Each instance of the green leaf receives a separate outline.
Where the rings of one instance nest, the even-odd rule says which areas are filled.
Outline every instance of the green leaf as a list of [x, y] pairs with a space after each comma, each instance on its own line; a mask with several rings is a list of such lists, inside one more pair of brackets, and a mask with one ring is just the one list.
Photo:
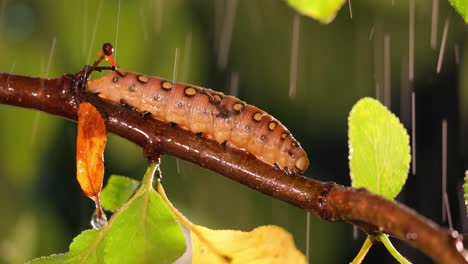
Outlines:
[[34, 259], [26, 263], [31, 264], [61, 264], [65, 262], [67, 258], [67, 254], [54, 254], [46, 257], [42, 257]]
[[[84, 231], [74, 239], [70, 246], [69, 252], [58, 257], [54, 256], [33, 260], [35, 264], [40, 263], [57, 263], [55, 261], [62, 263], [106, 263], [110, 264], [117, 263], [172, 263], [184, 253], [186, 249], [185, 238], [179, 224], [166, 204], [152, 186], [154, 172], [159, 173], [159, 164], [153, 163], [148, 169], [139, 188], [133, 197], [120, 207], [103, 227], [99, 230], [90, 229]], [[136, 183], [123, 177], [116, 177], [110, 185], [115, 187], [114, 191], [118, 189], [129, 193], [129, 186]], [[115, 206], [121, 197], [129, 197], [124, 195], [114, 194], [110, 191], [109, 196]], [[126, 181], [133, 184], [121, 184]], [[122, 186], [127, 188], [120, 188]]]
[[285, 0], [290, 6], [300, 13], [315, 19], [322, 23], [326, 23], [327, 24], [333, 21], [337, 13], [346, 1], [344, 0]]
[[[55, 254], [45, 257], [37, 258], [30, 261], [29, 263], [34, 264], [43, 264], [70, 263], [102, 263], [102, 261], [99, 261], [96, 252], [97, 251], [93, 249], [97, 246], [93, 244], [98, 234], [98, 231], [93, 229], [89, 230], [86, 230], [74, 238], [70, 245], [69, 252], [60, 254]], [[83, 259], [87, 261], [83, 262]], [[102, 257], [99, 259], [102, 260]]]
[[[67, 254], [67, 259], [64, 263], [91, 263], [89, 264], [98, 263], [102, 263], [103, 257], [103, 252], [104, 244], [101, 236], [99, 236], [99, 230], [90, 229], [84, 231], [79, 235], [73, 239], [73, 241], [70, 246], [70, 250]], [[100, 231], [105, 233], [105, 227]]]
[[387, 198], [392, 199], [400, 192], [407, 178], [410, 160], [410, 156], [409, 137], [405, 129], [396, 116], [393, 114], [377, 100], [370, 98], [363, 98], [352, 109], [348, 120], [349, 152], [352, 185], [357, 188], [364, 187], [375, 193], [379, 194]]
[[467, 24], [468, 22], [468, 1], [466, 0], [449, 0], [450, 3], [458, 12], [464, 19]]
[[159, 163], [152, 163], [145, 173], [141, 186], [137, 192], [115, 215], [119, 215], [112, 222], [106, 238], [105, 263], [171, 263], [183, 254], [186, 249], [185, 238], [179, 225], [169, 208], [160, 196], [153, 188], [153, 179], [155, 174], [159, 174]]
[[161, 198], [155, 191], [149, 191], [140, 196], [132, 202], [130, 206], [122, 212], [118, 218], [113, 223], [108, 233], [105, 259], [105, 263], [172, 263], [185, 252], [185, 240], [178, 223]]
[[135, 192], [135, 190], [139, 187], [140, 183], [139, 181], [123, 176], [115, 175], [111, 175], [107, 183], [100, 196], [102, 205], [105, 210], [114, 212], [118, 210], [124, 203], [128, 201]]
[[[35, 264], [44, 264], [67, 263], [102, 263], [103, 255], [103, 246], [102, 239], [98, 237], [99, 231], [93, 229], [89, 229], [84, 231], [73, 239], [73, 241], [70, 245], [70, 249], [69, 252], [62, 254], [55, 254], [47, 257], [43, 257], [35, 259], [28, 263]], [[100, 250], [96, 249], [100, 248]]]

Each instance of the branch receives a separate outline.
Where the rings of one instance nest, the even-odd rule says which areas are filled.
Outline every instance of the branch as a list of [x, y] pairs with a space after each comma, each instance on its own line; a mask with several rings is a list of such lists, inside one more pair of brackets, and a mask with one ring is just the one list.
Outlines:
[[329, 221], [348, 221], [371, 233], [383, 232], [406, 241], [429, 256], [437, 263], [468, 263], [463, 254], [462, 236], [457, 232], [444, 229], [405, 206], [396, 202], [387, 200], [364, 189], [356, 189], [331, 183], [323, 183], [297, 175], [288, 175], [272, 166], [261, 161], [247, 152], [221, 145], [214, 141], [199, 137], [192, 133], [166, 123], [161, 122], [150, 117], [143, 117], [136, 111], [102, 99], [95, 95], [85, 91], [81, 84], [83, 83], [83, 72], [73, 75], [67, 75], [54, 79], [43, 79], [0, 73], [0, 103], [35, 109], [73, 120], [77, 119], [78, 107], [81, 102], [88, 101], [98, 108], [106, 121], [107, 129], [141, 146], [146, 156], [151, 159], [161, 154], [172, 155], [212, 170], [244, 185], [301, 208], [315, 212], [320, 217]]

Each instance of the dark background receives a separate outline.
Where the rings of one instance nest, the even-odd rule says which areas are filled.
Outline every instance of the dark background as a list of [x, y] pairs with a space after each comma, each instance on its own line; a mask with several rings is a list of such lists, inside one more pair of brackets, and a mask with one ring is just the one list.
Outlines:
[[[2, 0], [0, 4], [0, 71], [33, 76], [52, 77], [79, 70], [85, 63], [92, 63], [103, 42], [112, 42], [116, 49], [117, 62], [124, 69], [169, 78], [173, 76], [176, 48], [178, 53], [177, 81], [193, 83], [229, 93], [233, 93], [232, 82], [238, 80], [237, 96], [269, 112], [283, 122], [294, 134], [308, 153], [311, 162], [307, 177], [350, 185], [347, 142], [347, 116], [354, 103], [366, 96], [382, 98], [384, 82], [384, 39], [389, 37], [390, 65], [391, 110], [399, 116], [411, 134], [411, 89], [416, 93], [417, 174], [411, 174], [398, 199], [439, 224], [449, 226], [441, 217], [441, 119], [448, 120], [448, 191], [454, 228], [463, 230], [466, 226], [466, 209], [460, 193], [464, 171], [468, 166], [468, 79], [463, 76], [468, 64], [466, 53], [466, 24], [446, 1], [439, 0], [436, 48], [431, 48], [431, 23], [432, 1], [415, 1], [414, 82], [408, 82], [409, 32], [409, 5], [407, 1], [352, 1], [352, 19], [346, 2], [333, 22], [327, 26], [306, 17], [301, 17], [298, 51], [297, 93], [294, 99], [288, 96], [290, 73], [293, 20], [296, 13], [282, 1], [276, 0], [182, 0], [168, 1], [160, 0], [122, 1], [118, 25], [118, 1], [32, 1]], [[94, 204], [81, 193], [75, 178], [75, 150], [76, 124], [36, 111], [0, 105], [0, 263], [19, 263], [34, 257], [67, 251], [70, 240], [88, 226]], [[293, 234], [298, 248], [305, 252], [306, 212], [256, 192], [200, 167], [171, 157], [163, 157], [164, 181], [168, 195], [177, 207], [194, 222], [213, 228], [249, 230], [259, 225], [270, 224], [280, 225]], [[349, 263], [358, 251], [365, 237], [361, 234], [354, 241], [352, 226], [345, 223], [329, 223], [312, 216], [311, 221], [311, 262], [316, 263]], [[116, 136], [110, 134], [106, 154], [106, 180], [110, 174], [126, 175], [140, 179], [146, 167], [140, 148]], [[396, 263], [382, 245], [372, 247], [364, 263]], [[430, 263], [429, 259], [393, 238], [397, 248], [414, 263]], [[441, 73], [437, 74], [436, 68], [444, 25], [446, 18], [450, 19]], [[235, 12], [232, 34], [226, 24], [230, 12]], [[220, 62], [223, 53], [228, 54], [225, 65]]]

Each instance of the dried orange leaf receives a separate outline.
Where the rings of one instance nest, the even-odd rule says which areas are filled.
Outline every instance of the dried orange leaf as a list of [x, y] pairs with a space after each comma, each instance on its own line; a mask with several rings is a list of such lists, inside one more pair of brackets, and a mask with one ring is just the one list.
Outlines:
[[93, 200], [96, 204], [96, 209], [101, 210], [99, 197], [102, 186], [104, 171], [104, 162], [103, 155], [106, 142], [106, 130], [104, 121], [100, 113], [94, 106], [86, 102], [79, 105], [77, 144], [76, 148], [77, 154], [77, 179], [84, 194]]
[[191, 262], [195, 264], [200, 263], [229, 263], [233, 264], [238, 263], [254, 263], [258, 264], [265, 263], [293, 263], [295, 264], [306, 263], [306, 258], [295, 246], [292, 236], [285, 230], [277, 226], [270, 225], [268, 226], [261, 226], [256, 228], [249, 232], [233, 230], [211, 230], [205, 227], [199, 226], [194, 227], [220, 252], [230, 258], [230, 262], [221, 256], [211, 251], [210, 246], [206, 245], [198, 239], [197, 235], [192, 234], [193, 258]]

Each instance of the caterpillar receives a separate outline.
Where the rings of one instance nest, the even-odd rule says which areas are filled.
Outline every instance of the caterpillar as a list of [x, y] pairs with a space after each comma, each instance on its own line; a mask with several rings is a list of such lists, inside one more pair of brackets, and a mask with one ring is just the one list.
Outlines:
[[[89, 91], [105, 99], [118, 103], [123, 103], [143, 113], [149, 113], [154, 118], [161, 121], [175, 124], [184, 129], [213, 140], [221, 144], [228, 144], [233, 147], [247, 151], [259, 159], [289, 173], [295, 172], [302, 174], [308, 168], [309, 161], [306, 153], [299, 143], [282, 123], [264, 111], [237, 98], [220, 92], [190, 84], [177, 83], [158, 77], [150, 77], [139, 73], [123, 71], [112, 61], [114, 71], [96, 80], [88, 80], [87, 85]], [[102, 56], [93, 66], [97, 66], [103, 57], [109, 57], [111, 53], [107, 43], [102, 47], [106, 56]]]

